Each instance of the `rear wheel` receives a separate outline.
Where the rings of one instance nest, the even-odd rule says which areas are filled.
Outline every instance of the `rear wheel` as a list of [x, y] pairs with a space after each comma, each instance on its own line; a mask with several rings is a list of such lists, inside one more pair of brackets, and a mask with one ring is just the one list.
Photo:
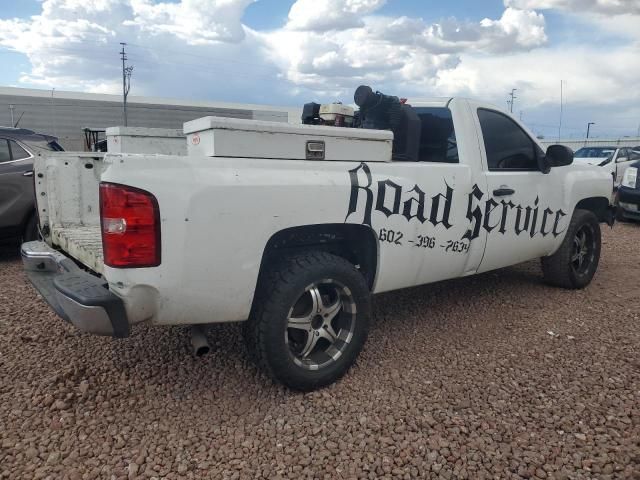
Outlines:
[[559, 250], [554, 255], [542, 258], [542, 266], [545, 282], [555, 286], [571, 289], [580, 289], [586, 287], [592, 280], [598, 267], [601, 250], [601, 235], [600, 226], [597, 218], [592, 212], [584, 210], [576, 210], [569, 225], [566, 236]]
[[258, 365], [275, 380], [293, 389], [305, 391], [313, 390], [330, 384], [342, 377], [354, 362], [367, 337], [370, 313], [370, 293], [363, 277], [354, 266], [342, 258], [322, 252], [311, 252], [292, 257], [282, 261], [263, 275], [252, 314], [244, 329], [247, 345]]

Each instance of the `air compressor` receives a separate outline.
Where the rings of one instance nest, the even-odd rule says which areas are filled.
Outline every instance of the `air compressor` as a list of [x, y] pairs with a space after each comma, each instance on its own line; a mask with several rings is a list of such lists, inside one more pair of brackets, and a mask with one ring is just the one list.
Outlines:
[[308, 103], [303, 106], [302, 124], [323, 125], [381, 130], [390, 130], [394, 133], [393, 150], [393, 160], [400, 161], [419, 161], [419, 154], [421, 127], [420, 119], [413, 107], [397, 97], [386, 95], [378, 91], [374, 92], [370, 86], [362, 85], [355, 91], [354, 102], [359, 107], [358, 111], [339, 103], [329, 104]]

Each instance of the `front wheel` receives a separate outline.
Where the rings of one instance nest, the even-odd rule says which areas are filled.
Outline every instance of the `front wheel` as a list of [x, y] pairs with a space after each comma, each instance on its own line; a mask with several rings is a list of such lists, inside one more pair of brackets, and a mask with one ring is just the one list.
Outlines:
[[562, 244], [556, 253], [542, 259], [542, 268], [545, 281], [552, 285], [569, 289], [581, 289], [590, 284], [598, 267], [601, 250], [601, 231], [597, 217], [590, 211], [579, 209], [575, 211]]
[[364, 278], [352, 264], [340, 257], [321, 252], [309, 252], [288, 258], [271, 268], [262, 276], [251, 316], [245, 324], [244, 333], [247, 346], [258, 365], [275, 380], [295, 390], [310, 391], [330, 384], [342, 377], [355, 361], [367, 337], [369, 326], [370, 308], [370, 293]]

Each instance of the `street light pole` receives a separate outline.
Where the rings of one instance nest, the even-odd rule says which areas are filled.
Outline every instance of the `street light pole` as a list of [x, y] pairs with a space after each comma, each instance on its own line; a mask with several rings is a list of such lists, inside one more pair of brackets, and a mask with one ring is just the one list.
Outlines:
[[586, 138], [589, 139], [590, 132], [590, 128], [591, 126], [597, 124], [594, 122], [589, 122], [588, 125]]

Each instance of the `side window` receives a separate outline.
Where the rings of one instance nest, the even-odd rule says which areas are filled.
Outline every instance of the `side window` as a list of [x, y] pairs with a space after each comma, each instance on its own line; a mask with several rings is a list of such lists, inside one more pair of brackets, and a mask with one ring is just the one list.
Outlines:
[[640, 147], [636, 147], [638, 148], [633, 148], [629, 150], [629, 159], [632, 160], [640, 160]]
[[539, 152], [534, 142], [516, 123], [504, 114], [492, 110], [478, 109], [478, 115], [483, 136], [489, 170], [522, 170], [539, 171], [537, 158]]
[[9, 141], [10, 146], [12, 155], [12, 160], [17, 160], [24, 159], [30, 157], [30, 154], [23, 148], [14, 141]]
[[421, 121], [421, 130], [419, 154], [419, 161], [424, 162], [455, 163], [459, 163], [458, 151], [455, 131], [451, 111], [447, 108], [435, 108], [416, 107], [416, 112]]
[[8, 141], [4, 139], [0, 139], [0, 163], [9, 161], [11, 160], [10, 149], [9, 151]]

